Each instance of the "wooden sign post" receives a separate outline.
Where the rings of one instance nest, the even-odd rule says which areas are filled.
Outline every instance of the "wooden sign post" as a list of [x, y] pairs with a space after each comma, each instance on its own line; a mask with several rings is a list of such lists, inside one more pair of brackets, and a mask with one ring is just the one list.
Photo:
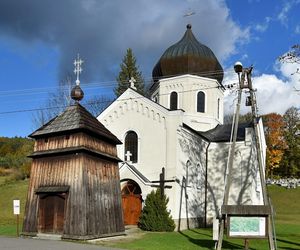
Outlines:
[[17, 237], [19, 237], [19, 222], [20, 206], [20, 200], [13, 200], [13, 212], [15, 216], [16, 214], [17, 224]]

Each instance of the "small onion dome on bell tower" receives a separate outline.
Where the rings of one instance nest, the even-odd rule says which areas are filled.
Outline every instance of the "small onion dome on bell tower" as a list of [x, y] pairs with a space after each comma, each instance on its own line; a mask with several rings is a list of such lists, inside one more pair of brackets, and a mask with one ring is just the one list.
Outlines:
[[77, 102], [83, 99], [84, 95], [84, 93], [80, 87], [81, 86], [77, 85], [71, 90], [71, 98]]
[[78, 53], [77, 59], [74, 60], [74, 67], [75, 65], [74, 73], [75, 73], [77, 78], [76, 81], [76, 85], [71, 91], [71, 98], [77, 102], [78, 102], [83, 99], [84, 95], [84, 93], [80, 87], [80, 83], [79, 76], [82, 71], [81, 64], [84, 62], [80, 58]]
[[188, 24], [186, 27], [187, 29], [184, 35], [180, 41], [174, 44], [167, 49], [163, 54], [153, 69], [152, 76], [155, 83], [160, 79], [179, 75], [190, 74], [215, 79], [220, 83], [222, 83], [224, 73], [222, 67], [214, 54], [211, 49], [206, 46], [198, 41], [195, 37], [192, 31], [192, 25]]

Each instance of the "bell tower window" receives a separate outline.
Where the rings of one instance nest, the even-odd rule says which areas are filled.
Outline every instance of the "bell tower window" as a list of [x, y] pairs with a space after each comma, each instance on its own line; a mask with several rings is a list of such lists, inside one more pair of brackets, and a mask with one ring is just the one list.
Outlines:
[[129, 131], [126, 135], [125, 139], [124, 152], [125, 160], [128, 153], [129, 152], [130, 157], [130, 161], [133, 163], [137, 163], [138, 157], [138, 138], [137, 134], [133, 131]]
[[177, 110], [178, 108], [178, 96], [177, 92], [171, 92], [170, 97], [170, 110]]
[[199, 112], [204, 113], [205, 111], [205, 96], [204, 92], [200, 91], [199, 91], [197, 95], [197, 112]]

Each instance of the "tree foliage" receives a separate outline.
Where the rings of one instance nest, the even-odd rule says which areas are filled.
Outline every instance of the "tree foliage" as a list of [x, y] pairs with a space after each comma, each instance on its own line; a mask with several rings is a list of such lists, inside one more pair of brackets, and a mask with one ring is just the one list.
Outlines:
[[13, 138], [0, 137], [0, 163], [1, 175], [5, 175], [7, 173], [11, 173], [12, 171], [5, 171], [7, 170], [11, 170], [19, 176], [20, 179], [24, 178], [29, 177], [30, 171], [31, 160], [27, 156], [33, 152], [33, 144], [34, 144], [33, 140], [26, 138], [17, 137]]
[[[278, 58], [281, 63], [293, 63], [300, 64], [300, 44], [294, 44], [289, 51]], [[295, 72], [292, 73], [292, 75], [296, 73], [299, 74], [300, 74], [300, 70], [298, 67]], [[299, 89], [297, 89], [294, 87], [296, 91], [300, 91]]]
[[291, 47], [291, 50], [279, 57], [279, 61], [283, 63], [296, 63], [300, 64], [300, 44], [296, 44]]
[[116, 80], [117, 80], [118, 84], [116, 88], [115, 87], [114, 92], [117, 97], [121, 95], [130, 86], [129, 80], [133, 77], [135, 80], [135, 86], [140, 94], [144, 95], [144, 81], [142, 75], [142, 73], [138, 70], [138, 66], [136, 64], [136, 59], [131, 48], [128, 48], [120, 66], [120, 71], [118, 76]]
[[266, 169], [267, 175], [272, 177], [274, 169], [278, 168], [280, 167], [280, 163], [284, 153], [284, 149], [286, 148], [286, 143], [284, 137], [284, 124], [283, 117], [279, 114], [275, 113], [271, 113], [266, 115], [262, 118], [264, 119], [265, 131], [267, 147], [267, 156]]
[[167, 206], [169, 199], [168, 199], [165, 194], [162, 198], [161, 194], [160, 189], [155, 190], [157, 191], [151, 191], [151, 193], [147, 195], [144, 208], [143, 208], [139, 223], [139, 227], [144, 230], [149, 231], [174, 231], [175, 227], [175, 224], [170, 214], [167, 210]]
[[275, 113], [268, 114], [263, 117], [264, 122], [266, 139], [267, 147], [267, 158], [266, 171], [268, 176], [272, 177], [273, 174], [283, 177], [300, 177], [300, 115], [299, 111], [296, 107], [292, 107], [287, 110], [283, 116]]
[[287, 110], [283, 116], [284, 126], [285, 124], [284, 131], [284, 136], [287, 146], [284, 152], [284, 156], [281, 163], [282, 170], [281, 174], [285, 176], [289, 176], [300, 177], [300, 114], [297, 108], [292, 107]]
[[[240, 115], [239, 116], [239, 123], [252, 122], [253, 120], [253, 116], [251, 112], [248, 112], [248, 113]], [[224, 117], [224, 124], [232, 124], [233, 120], [233, 113], [229, 114], [226, 114]]]

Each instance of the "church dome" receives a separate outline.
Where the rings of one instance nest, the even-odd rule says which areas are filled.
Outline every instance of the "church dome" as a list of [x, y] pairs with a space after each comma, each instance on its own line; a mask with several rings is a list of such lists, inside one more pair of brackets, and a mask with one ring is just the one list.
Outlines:
[[184, 35], [181, 40], [167, 49], [163, 54], [155, 66], [153, 70], [152, 75], [154, 82], [157, 82], [159, 79], [164, 78], [186, 74], [191, 74], [209, 78], [216, 79], [220, 83], [222, 82], [224, 73], [222, 68], [219, 62], [214, 54], [211, 49], [204, 45], [199, 42], [195, 37], [192, 32], [190, 24], [188, 24], [187, 29]]

